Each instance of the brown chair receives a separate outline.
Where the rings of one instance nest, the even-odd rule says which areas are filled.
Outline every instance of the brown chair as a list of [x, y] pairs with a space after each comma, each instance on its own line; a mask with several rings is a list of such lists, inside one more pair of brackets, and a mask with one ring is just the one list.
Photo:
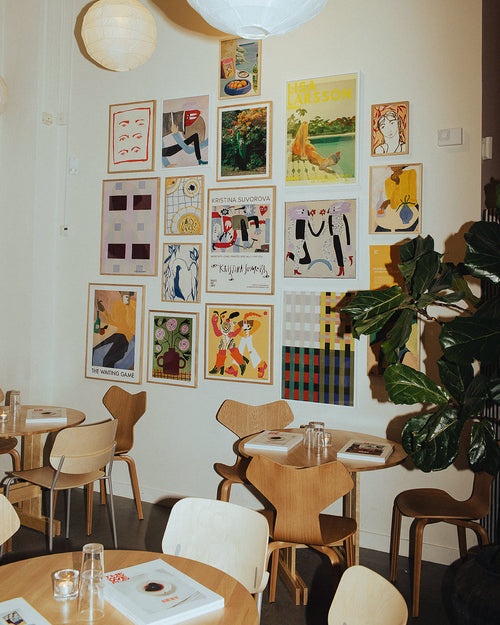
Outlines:
[[[16, 437], [7, 437], [5, 438], [0, 438], [0, 454], [4, 454], [7, 453], [11, 456], [14, 470], [21, 470], [20, 460], [20, 456], [16, 448], [18, 442]], [[5, 396], [2, 390], [0, 388], [0, 402], [3, 402]]]
[[[133, 459], [127, 455], [133, 447], [134, 437], [134, 426], [146, 410], [146, 391], [135, 394], [131, 394], [117, 386], [111, 386], [103, 397], [103, 404], [118, 422], [116, 438], [116, 447], [114, 460], [122, 460], [127, 463], [139, 520], [144, 518], [135, 463]], [[105, 486], [101, 481], [101, 503], [105, 503]]]
[[[263, 512], [269, 522], [272, 541], [268, 549], [272, 555], [269, 595], [269, 601], [274, 602], [280, 550], [284, 548], [310, 546], [328, 556], [333, 567], [341, 562], [338, 551], [332, 547], [345, 545], [345, 563], [348, 568], [354, 563], [354, 548], [353, 537], [358, 527], [354, 519], [326, 514], [320, 514], [325, 508], [352, 490], [354, 483], [348, 471], [342, 463], [336, 461], [307, 468], [299, 468], [279, 464], [262, 455], [257, 455], [252, 458], [246, 473], [248, 481], [270, 502], [274, 509]], [[282, 568], [295, 588], [295, 601], [307, 603], [307, 597], [302, 595], [305, 586], [295, 570], [295, 563], [292, 557], [292, 562], [287, 564], [281, 560]]]
[[14, 508], [7, 498], [2, 494], [0, 494], [0, 560], [3, 554], [4, 543], [6, 543], [20, 527], [20, 520]]
[[457, 500], [441, 489], [421, 488], [408, 490], [399, 494], [394, 500], [391, 534], [391, 565], [390, 580], [396, 583], [401, 526], [401, 519], [403, 515], [414, 519], [411, 526], [410, 535], [414, 534], [414, 544], [412, 552], [413, 562], [412, 616], [417, 618], [419, 611], [419, 599], [422, 555], [423, 532], [426, 525], [431, 523], [444, 522], [457, 526], [459, 548], [461, 557], [465, 557], [467, 552], [466, 535], [466, 528], [473, 530], [476, 534], [480, 543], [484, 545], [489, 543], [487, 532], [479, 523], [474, 521], [482, 518], [489, 513], [491, 502], [491, 487], [494, 477], [484, 472], [475, 473], [472, 493], [468, 500], [462, 501]]
[[[232, 400], [225, 400], [217, 413], [217, 420], [240, 438], [265, 430], [278, 429], [283, 429], [293, 421], [294, 416], [287, 402], [283, 400], [257, 406], [245, 404]], [[229, 501], [232, 484], [247, 484], [245, 473], [250, 460], [238, 455], [235, 464], [231, 466], [218, 462], [214, 464], [214, 470], [224, 479], [219, 483], [217, 499], [224, 501]]]

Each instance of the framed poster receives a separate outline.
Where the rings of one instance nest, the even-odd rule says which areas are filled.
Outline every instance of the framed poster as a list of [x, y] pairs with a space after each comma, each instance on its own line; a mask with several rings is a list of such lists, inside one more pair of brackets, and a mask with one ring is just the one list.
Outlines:
[[203, 234], [204, 188], [204, 176], [186, 176], [184, 177], [170, 177], [165, 179], [165, 222], [164, 231], [165, 235], [183, 235], [187, 236]]
[[422, 164], [397, 164], [371, 167], [370, 168], [369, 234], [385, 233], [408, 233], [421, 234], [421, 228], [422, 168]]
[[324, 200], [285, 202], [285, 277], [328, 278], [356, 278], [356, 199], [345, 200]]
[[160, 178], [146, 178], [146, 179], [103, 180], [103, 196], [101, 246], [101, 260], [100, 273], [107, 275], [136, 275], [157, 276], [158, 244], [159, 200]]
[[197, 387], [198, 349], [198, 313], [174, 312], [151, 310], [149, 314], [148, 363], [148, 382], [154, 382], [192, 387]]
[[88, 300], [86, 366], [85, 377], [117, 382], [141, 383], [143, 318], [144, 308], [144, 286], [89, 284]]
[[260, 95], [261, 85], [261, 40], [255, 40], [233, 37], [220, 40], [220, 52], [219, 61], [220, 65], [219, 78], [219, 99], [225, 99], [256, 96]]
[[255, 180], [271, 178], [272, 110], [272, 102], [261, 102], [254, 105], [245, 105], [222, 107], [218, 107], [218, 122], [217, 181]]
[[379, 156], [409, 153], [409, 101], [371, 105], [371, 156]]
[[357, 183], [357, 146], [358, 142], [357, 123], [359, 104], [358, 73], [348, 74], [292, 81], [287, 83], [287, 102], [286, 109], [287, 131], [286, 156], [286, 185], [291, 186], [324, 185]]
[[137, 172], [154, 171], [155, 123], [156, 101], [145, 101], [110, 105], [109, 110], [108, 166], [108, 173]]
[[162, 119], [162, 168], [179, 167], [193, 167], [208, 164], [209, 95], [200, 95], [194, 97], [163, 100]]
[[201, 244], [193, 243], [182, 243], [178, 244], [164, 244], [163, 250], [162, 279], [162, 301], [177, 302], [200, 302], [201, 290], [200, 278], [201, 276]]
[[346, 304], [346, 293], [319, 292], [284, 292], [283, 311], [282, 377], [282, 398], [309, 402], [350, 406], [354, 406], [354, 352], [355, 346], [350, 327], [341, 311], [341, 306]]
[[206, 288], [207, 292], [270, 294], [274, 293], [274, 232], [276, 187], [270, 186], [220, 189], [212, 189], [208, 191], [208, 209], [207, 277]]
[[273, 328], [273, 306], [240, 306], [221, 304], [206, 304], [205, 372], [205, 378], [209, 379], [272, 384]]

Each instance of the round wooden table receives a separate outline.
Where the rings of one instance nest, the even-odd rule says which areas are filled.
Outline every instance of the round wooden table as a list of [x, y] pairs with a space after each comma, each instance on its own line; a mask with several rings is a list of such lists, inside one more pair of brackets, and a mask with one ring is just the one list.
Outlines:
[[[55, 419], [50, 422], [37, 423], [32, 421], [26, 422], [27, 413], [29, 409], [52, 410], [60, 411], [62, 407], [35, 405], [22, 405], [19, 414], [15, 419], [9, 414], [7, 419], [0, 421], [0, 437], [22, 436], [22, 446], [21, 461], [23, 470], [39, 467], [43, 465], [43, 435], [52, 432], [58, 431], [64, 428], [81, 424], [87, 418], [84, 412], [70, 408], [63, 408], [66, 412], [66, 419]], [[25, 483], [12, 486], [9, 495], [11, 502], [20, 504], [18, 511], [22, 524], [38, 531], [47, 532], [48, 519], [41, 514], [41, 492], [39, 487]], [[54, 535], [60, 535], [60, 521], [54, 521]], [[0, 406], [0, 412], [5, 409], [8, 413], [8, 406]]]
[[[189, 620], [189, 625], [258, 625], [259, 619], [256, 601], [243, 585], [224, 572], [199, 562], [179, 557], [158, 553], [141, 551], [109, 550], [104, 553], [104, 566], [106, 572], [158, 559], [162, 559], [218, 594], [224, 596], [225, 608]], [[52, 589], [52, 572], [66, 567], [80, 570], [82, 551], [47, 555], [0, 566], [0, 602], [21, 596], [53, 625], [63, 625], [77, 622], [77, 600], [62, 602], [54, 601]], [[104, 625], [124, 625], [132, 622], [106, 601], [104, 619], [98, 622]]]

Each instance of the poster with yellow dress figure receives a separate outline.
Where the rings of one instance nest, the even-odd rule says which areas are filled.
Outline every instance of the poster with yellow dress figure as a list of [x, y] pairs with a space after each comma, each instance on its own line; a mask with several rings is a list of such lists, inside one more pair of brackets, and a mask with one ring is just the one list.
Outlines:
[[340, 75], [291, 81], [287, 83], [287, 102], [286, 107], [287, 129], [286, 156], [286, 186], [298, 186], [346, 184], [356, 183], [357, 155], [358, 73]]
[[393, 165], [370, 167], [370, 195], [369, 234], [388, 233], [408, 233], [421, 234], [421, 228], [422, 168], [422, 164], [397, 164]]

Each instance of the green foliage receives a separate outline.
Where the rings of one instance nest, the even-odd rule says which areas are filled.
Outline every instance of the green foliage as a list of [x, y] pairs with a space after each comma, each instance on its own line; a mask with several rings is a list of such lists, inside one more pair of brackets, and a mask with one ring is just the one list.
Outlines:
[[[384, 377], [389, 399], [397, 404], [423, 404], [425, 413], [409, 418], [402, 431], [403, 446], [417, 467], [425, 471], [441, 470], [449, 466], [457, 456], [461, 436], [468, 420], [472, 421], [468, 443], [469, 464], [474, 471], [485, 470], [495, 475], [500, 469], [500, 452], [491, 423], [485, 415], [485, 408], [493, 403], [500, 405], [500, 378], [487, 376], [480, 372], [474, 375], [474, 364], [498, 363], [500, 355], [500, 298], [494, 297], [483, 303], [472, 294], [466, 279], [471, 276], [478, 277], [493, 284], [500, 284], [500, 224], [477, 221], [465, 235], [466, 251], [463, 264], [443, 263], [443, 255], [435, 251], [433, 237], [417, 237], [399, 247], [400, 262], [398, 266], [405, 286], [357, 292], [342, 311], [350, 316], [355, 337], [377, 333], [383, 336], [382, 350], [388, 365]], [[421, 319], [440, 325], [439, 343], [442, 353], [438, 366], [441, 384], [437, 384], [426, 375], [401, 363], [400, 356], [410, 336], [412, 319], [416, 313]], [[441, 317], [435, 310], [446, 313]]]

